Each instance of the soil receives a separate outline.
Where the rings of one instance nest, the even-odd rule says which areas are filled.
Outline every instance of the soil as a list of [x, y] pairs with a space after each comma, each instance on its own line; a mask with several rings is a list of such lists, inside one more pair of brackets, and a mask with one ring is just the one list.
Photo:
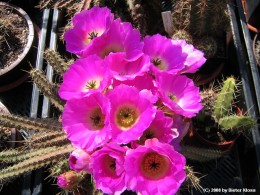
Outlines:
[[27, 41], [27, 37], [29, 32], [27, 24], [25, 19], [18, 15], [15, 10], [11, 8], [4, 5], [0, 5], [0, 69], [2, 69], [12, 64], [18, 57], [23, 51], [26, 45]]

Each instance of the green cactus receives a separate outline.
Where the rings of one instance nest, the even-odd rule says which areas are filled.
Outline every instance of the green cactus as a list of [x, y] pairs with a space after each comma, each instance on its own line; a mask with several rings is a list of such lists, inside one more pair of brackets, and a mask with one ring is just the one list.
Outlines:
[[0, 122], [2, 126], [13, 128], [28, 130], [43, 131], [62, 131], [61, 124], [55, 121], [48, 120], [36, 119], [25, 117], [18, 116], [14, 115], [5, 115], [7, 114], [0, 113]]
[[222, 151], [214, 149], [198, 147], [194, 146], [183, 145], [182, 148], [181, 152], [186, 158], [202, 162], [211, 161], [209, 160], [214, 160], [223, 156], [225, 153]]
[[218, 93], [217, 99], [214, 106], [214, 117], [218, 120], [222, 117], [227, 115], [230, 110], [231, 106], [232, 103], [234, 99], [234, 95], [236, 86], [236, 82], [234, 78], [232, 77], [230, 77], [225, 80], [221, 89], [220, 93]]
[[42, 154], [33, 159], [33, 157], [17, 163], [4, 169], [0, 170], [0, 183], [5, 183], [13, 178], [23, 174], [29, 171], [31, 171], [44, 166], [50, 164], [54, 162], [58, 162], [61, 158], [70, 153], [74, 148], [70, 145], [66, 145], [56, 148], [50, 148], [50, 151]]
[[51, 83], [50, 83], [46, 77], [40, 70], [34, 69], [30, 71], [30, 75], [32, 79], [43, 94], [44, 95], [49, 98], [50, 102], [57, 108], [61, 111], [63, 111], [64, 107], [64, 101], [61, 100], [58, 95], [57, 90], [60, 87], [55, 84]]
[[74, 62], [70, 60], [66, 61], [63, 59], [59, 53], [51, 49], [46, 49], [44, 53], [44, 57], [46, 60], [53, 68], [59, 76], [63, 76], [63, 75], [69, 67], [69, 66]]
[[256, 120], [253, 118], [249, 116], [247, 116], [241, 115], [243, 116], [236, 115], [232, 115], [230, 116], [225, 116], [219, 119], [218, 123], [222, 130], [223, 131], [227, 131], [231, 129], [233, 130], [246, 129], [251, 128], [256, 125]]

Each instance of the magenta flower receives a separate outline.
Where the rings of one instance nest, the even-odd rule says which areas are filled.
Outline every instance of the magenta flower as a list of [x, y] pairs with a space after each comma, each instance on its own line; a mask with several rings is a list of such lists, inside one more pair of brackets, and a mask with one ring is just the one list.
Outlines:
[[150, 126], [145, 130], [140, 138], [136, 143], [143, 145], [147, 139], [157, 138], [160, 142], [170, 143], [172, 140], [174, 138], [178, 136], [178, 133], [176, 129], [172, 129], [173, 123], [173, 121], [171, 117], [169, 117], [165, 116], [163, 112], [161, 110], [157, 110], [155, 117], [152, 122]]
[[63, 75], [63, 82], [60, 87], [59, 91], [59, 95], [62, 99], [67, 100], [84, 97], [96, 92], [102, 92], [111, 82], [111, 78], [109, 68], [107, 64], [105, 64], [103, 60], [96, 56], [90, 56], [86, 58], [79, 59], [72, 64], [67, 72]]
[[76, 171], [77, 172], [82, 172], [80, 171], [84, 170], [88, 173], [91, 173], [92, 171], [92, 165], [90, 163], [91, 158], [91, 154], [80, 149], [76, 149], [70, 154], [69, 159], [69, 164], [70, 168]]
[[121, 84], [124, 84], [130, 86], [136, 87], [140, 91], [145, 89], [150, 90], [155, 96], [157, 93], [157, 89], [154, 84], [152, 76], [150, 74], [146, 73], [141, 76], [138, 76], [131, 80], [126, 80], [122, 81], [116, 80], [113, 81], [113, 86], [117, 86]]
[[186, 162], [185, 157], [178, 153], [174, 149], [171, 145], [164, 143], [159, 142], [156, 138], [146, 140], [145, 145], [143, 146], [139, 145], [136, 149], [128, 150], [126, 153], [125, 162], [124, 166], [126, 174], [127, 189], [141, 193], [143, 195], [171, 194], [175, 194], [178, 190], [182, 183], [186, 177], [185, 173], [184, 168]]
[[93, 7], [92, 9], [88, 10], [84, 10], [78, 14], [73, 18], [73, 23], [74, 27], [66, 32], [64, 35], [64, 38], [66, 42], [66, 50], [72, 53], [79, 55], [89, 47], [94, 39], [102, 35], [109, 29], [111, 24], [113, 21], [114, 17], [111, 13], [109, 9], [104, 7], [103, 8], [97, 7]]
[[153, 64], [151, 67], [154, 72], [161, 72], [161, 71], [170, 73], [171, 74], [176, 73], [183, 69], [187, 54], [186, 54], [182, 52], [182, 47], [179, 45], [173, 45], [170, 39], [169, 39], [159, 34], [155, 34], [157, 35], [150, 36], [146, 36], [144, 39], [144, 43], [143, 52], [148, 55], [150, 56], [152, 64]]
[[110, 104], [107, 98], [102, 95], [101, 93], [96, 93], [81, 99], [69, 100], [66, 104], [63, 112], [62, 119], [63, 128], [67, 134], [68, 138], [74, 146], [82, 149], [88, 151], [92, 151], [98, 147], [102, 146], [104, 143], [108, 142], [111, 136], [111, 129], [109, 124], [109, 120]]
[[137, 29], [133, 29], [131, 23], [123, 22], [122, 23], [120, 19], [117, 19], [112, 23], [109, 29], [106, 33], [102, 34], [104, 35], [98, 39], [93, 40], [93, 44], [84, 52], [83, 56], [87, 56], [92, 54], [96, 54], [97, 55], [103, 59], [111, 53], [122, 52], [124, 53], [124, 58], [127, 60], [132, 61], [136, 60], [143, 55], [142, 48], [143, 50], [143, 45], [140, 39], [140, 33]]
[[110, 92], [109, 97], [111, 104], [111, 110], [110, 119], [112, 131], [112, 137], [116, 143], [128, 143], [139, 138], [143, 133], [150, 125], [154, 117], [156, 112], [156, 108], [154, 107], [152, 103], [147, 96], [143, 95], [139, 90], [134, 87], [128, 86], [123, 84], [116, 87]]
[[126, 149], [125, 147], [121, 147], [116, 144], [112, 142], [103, 146], [101, 149], [94, 152], [92, 156], [93, 172], [93, 176], [96, 182], [96, 188], [102, 190], [103, 193], [110, 194], [120, 194], [126, 189], [125, 180], [124, 160]]
[[204, 58], [204, 53], [199, 50], [195, 49], [193, 45], [189, 44], [187, 44], [185, 40], [172, 40], [173, 45], [179, 45], [182, 47], [182, 51], [187, 54], [187, 58], [185, 61], [184, 66], [185, 66], [183, 70], [179, 71], [182, 73], [194, 73], [206, 62], [206, 58]]
[[133, 79], [137, 76], [142, 75], [149, 70], [150, 66], [150, 58], [146, 55], [142, 55], [141, 57], [134, 61], [128, 61], [124, 59], [125, 54], [121, 52], [119, 53], [114, 53], [109, 55], [106, 59], [106, 61], [109, 66], [111, 71], [114, 78], [118, 80], [124, 80]]
[[194, 85], [193, 81], [185, 76], [177, 75], [173, 75], [165, 73], [161, 73], [155, 76], [157, 76], [157, 83], [160, 99], [161, 99], [163, 104], [176, 113], [186, 117], [190, 118], [196, 115], [202, 108], [202, 104], [200, 103], [201, 99], [199, 92], [199, 88]]

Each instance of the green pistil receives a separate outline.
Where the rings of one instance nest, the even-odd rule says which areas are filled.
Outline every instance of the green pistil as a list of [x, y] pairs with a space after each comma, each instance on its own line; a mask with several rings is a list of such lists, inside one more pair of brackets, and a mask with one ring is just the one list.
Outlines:
[[165, 66], [163, 64], [161, 59], [157, 58], [152, 60], [153, 63], [157, 68], [161, 70], [165, 70]]
[[87, 35], [89, 35], [88, 39], [93, 40], [96, 36], [97, 38], [98, 33], [94, 32], [92, 32]]
[[169, 94], [168, 96], [172, 101], [176, 101], [177, 99], [178, 98], [174, 95], [173, 94]]
[[86, 89], [91, 90], [95, 89], [96, 87], [96, 81], [92, 80], [92, 81], [87, 82], [86, 87]]

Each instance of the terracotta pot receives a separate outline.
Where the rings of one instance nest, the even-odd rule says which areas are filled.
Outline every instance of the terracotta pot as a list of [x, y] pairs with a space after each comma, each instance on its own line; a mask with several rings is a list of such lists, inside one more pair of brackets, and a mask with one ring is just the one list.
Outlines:
[[30, 68], [28, 60], [29, 60], [30, 55], [32, 52], [32, 47], [34, 40], [35, 35], [34, 34], [34, 29], [33, 24], [30, 18], [26, 12], [20, 8], [16, 6], [6, 3], [0, 2], [0, 6], [4, 6], [8, 8], [23, 18], [26, 22], [28, 29], [28, 34], [26, 44], [23, 51], [12, 64], [2, 69], [0, 69], [0, 92], [6, 91], [17, 86], [25, 81], [28, 77], [28, 73], [25, 72]]
[[235, 140], [233, 140], [220, 143], [216, 143], [208, 140], [203, 137], [197, 132], [193, 126], [194, 125], [191, 125], [189, 130], [185, 137], [182, 139], [181, 144], [182, 145], [187, 145], [194, 146], [202, 148], [210, 149], [214, 149], [219, 150], [223, 152], [227, 152], [231, 150], [233, 148], [236, 141], [236, 140], [241, 136], [239, 135], [233, 139]]

